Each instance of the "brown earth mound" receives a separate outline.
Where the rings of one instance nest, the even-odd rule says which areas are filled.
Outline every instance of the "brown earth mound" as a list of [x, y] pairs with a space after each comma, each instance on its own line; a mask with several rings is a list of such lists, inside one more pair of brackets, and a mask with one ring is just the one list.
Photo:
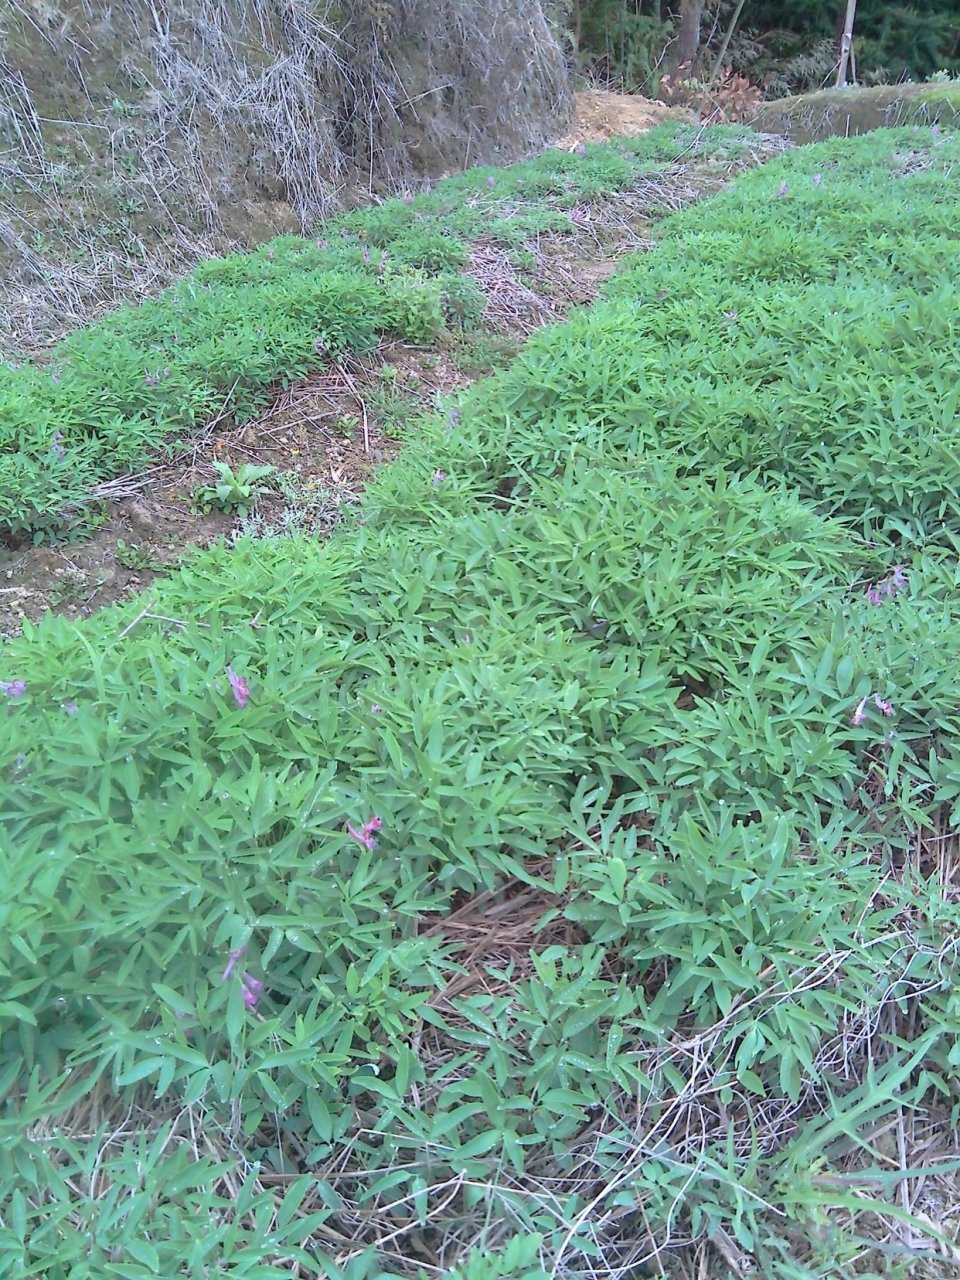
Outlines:
[[938, 125], [943, 128], [960, 128], [960, 83], [954, 81], [945, 83], [905, 84], [874, 87], [852, 86], [761, 103], [749, 123], [758, 131], [780, 134], [802, 145], [829, 137], [858, 135], [882, 127]]
[[635, 95], [627, 95], [597, 90], [591, 90], [577, 94], [574, 101], [574, 115], [570, 130], [553, 144], [556, 148], [570, 150], [583, 142], [602, 142], [613, 136], [637, 136], [668, 120], [689, 123], [696, 122], [696, 115], [688, 109], [669, 106], [663, 103]]

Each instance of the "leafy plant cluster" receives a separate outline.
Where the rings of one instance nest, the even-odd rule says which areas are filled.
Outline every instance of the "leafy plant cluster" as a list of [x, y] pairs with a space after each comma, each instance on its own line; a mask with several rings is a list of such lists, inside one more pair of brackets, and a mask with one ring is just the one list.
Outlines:
[[0, 683], [2, 839], [7, 887], [0, 933], [0, 1272], [52, 1280], [185, 1275], [490, 1278], [669, 1273], [675, 1250], [699, 1246], [712, 1271], [788, 1279], [906, 1276], [911, 1256], [888, 1232], [907, 1218], [913, 1250], [949, 1259], [954, 1242], [901, 1207], [900, 1187], [935, 1172], [881, 1144], [908, 1111], [949, 1132], [956, 1126], [960, 1042], [952, 831], [960, 812], [957, 408], [947, 352], [956, 339], [957, 139], [904, 129], [795, 151], [671, 221], [656, 250], [627, 263], [598, 304], [533, 337], [513, 363], [429, 421], [329, 540], [243, 541], [198, 553], [150, 596], [78, 624], [52, 617], [6, 646]]
[[573, 23], [575, 46], [581, 68], [593, 77], [608, 83], [618, 83], [627, 91], [655, 96], [659, 86], [659, 73], [664, 51], [676, 36], [676, 26], [662, 6], [641, 5], [617, 0], [573, 0], [571, 18]]
[[225, 461], [215, 461], [213, 465], [219, 477], [212, 485], [198, 487], [193, 494], [194, 503], [202, 510], [207, 512], [215, 508], [228, 513], [236, 513], [244, 517], [250, 513], [260, 495], [270, 489], [270, 483], [275, 475], [276, 468], [268, 465], [243, 464], [235, 470]]
[[[142, 466], [154, 450], [176, 447], [177, 440], [217, 415], [239, 421], [251, 418], [281, 386], [349, 351], [368, 351], [387, 333], [427, 346], [443, 332], [475, 329], [482, 318], [485, 296], [463, 272], [471, 242], [482, 236], [517, 247], [539, 231], [572, 227], [568, 212], [579, 202], [633, 187], [651, 167], [663, 167], [703, 144], [692, 131], [666, 131], [616, 147], [588, 149], [584, 155], [551, 152], [509, 169], [478, 168], [406, 200], [399, 197], [322, 224], [315, 240], [285, 236], [251, 253], [208, 262], [157, 299], [121, 311], [66, 338], [52, 350], [45, 364], [0, 365], [0, 536], [12, 543], [54, 537], [81, 520], [98, 483]], [[744, 137], [731, 131], [708, 142], [719, 154], [743, 151]]]

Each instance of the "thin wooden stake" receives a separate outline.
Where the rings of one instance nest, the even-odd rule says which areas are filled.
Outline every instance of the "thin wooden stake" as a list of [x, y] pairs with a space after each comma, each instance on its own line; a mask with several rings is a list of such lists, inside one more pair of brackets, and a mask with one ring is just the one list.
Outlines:
[[845, 88], [847, 71], [851, 56], [854, 22], [856, 10], [857, 0], [847, 0], [847, 4], [841, 46], [836, 88]]

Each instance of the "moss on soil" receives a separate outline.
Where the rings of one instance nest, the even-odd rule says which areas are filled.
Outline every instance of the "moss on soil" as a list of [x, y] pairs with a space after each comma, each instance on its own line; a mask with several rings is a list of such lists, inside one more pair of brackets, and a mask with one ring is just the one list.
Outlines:
[[877, 128], [910, 125], [960, 127], [960, 81], [934, 84], [907, 84], [866, 88], [854, 86], [776, 100], [760, 104], [757, 116], [749, 123], [760, 131], [781, 134], [800, 144], [835, 136], [859, 135]]

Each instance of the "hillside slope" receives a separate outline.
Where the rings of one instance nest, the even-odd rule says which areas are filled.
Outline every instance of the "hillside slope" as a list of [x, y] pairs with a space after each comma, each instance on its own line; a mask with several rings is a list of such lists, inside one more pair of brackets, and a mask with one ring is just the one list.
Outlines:
[[317, 5], [309, 0], [170, 0], [162, 5], [76, 0], [10, 0], [0, 15], [0, 273], [9, 277], [0, 314], [0, 351], [87, 317], [90, 309], [166, 281], [185, 266], [228, 246], [255, 243], [281, 231], [302, 230], [366, 192], [417, 184], [427, 176], [528, 153], [558, 131], [569, 111], [569, 74], [560, 45], [539, 0], [451, 1], [439, 7], [424, 0]]

